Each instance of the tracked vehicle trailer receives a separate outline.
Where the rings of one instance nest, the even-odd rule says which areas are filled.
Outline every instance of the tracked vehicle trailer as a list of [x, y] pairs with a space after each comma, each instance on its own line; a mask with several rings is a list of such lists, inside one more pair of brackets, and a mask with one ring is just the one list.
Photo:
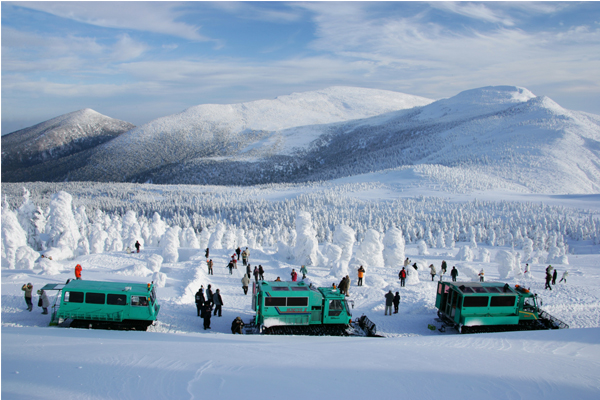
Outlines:
[[[282, 334], [311, 335], [323, 335], [344, 336], [358, 334], [351, 326], [352, 320], [351, 307], [345, 296], [335, 289], [328, 287], [315, 287], [302, 282], [274, 282], [261, 281], [253, 284], [252, 308], [256, 313], [255, 317], [251, 324], [246, 324], [247, 333]], [[376, 330], [375, 325], [364, 316], [358, 320], [362, 321], [359, 326], [364, 326], [363, 334], [375, 336]]]
[[529, 290], [519, 286], [512, 287], [508, 284], [497, 282], [439, 282], [437, 287], [436, 304], [440, 320], [445, 324], [455, 328], [461, 333], [474, 333], [527, 330], [560, 329], [568, 328], [568, 325], [540, 309], [541, 299]]

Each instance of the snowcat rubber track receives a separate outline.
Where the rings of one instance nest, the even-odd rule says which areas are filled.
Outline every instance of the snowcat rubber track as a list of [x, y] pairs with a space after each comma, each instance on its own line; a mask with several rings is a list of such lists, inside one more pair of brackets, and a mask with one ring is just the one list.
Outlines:
[[126, 320], [119, 322], [75, 319], [70, 323], [69, 327], [73, 328], [90, 329], [115, 330], [127, 330], [146, 331], [149, 325], [151, 325], [152, 321], [134, 321]]
[[293, 335], [316, 336], [351, 336], [347, 331], [347, 326], [343, 325], [288, 325], [286, 326], [274, 326], [263, 329], [263, 333], [269, 335]]

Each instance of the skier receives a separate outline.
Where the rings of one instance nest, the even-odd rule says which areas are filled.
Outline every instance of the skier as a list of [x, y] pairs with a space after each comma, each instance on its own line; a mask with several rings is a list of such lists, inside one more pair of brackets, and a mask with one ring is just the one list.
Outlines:
[[432, 264], [431, 263], [429, 267], [431, 272], [430, 271], [432, 281], [434, 281], [434, 277], [435, 277], [437, 271], [436, 270], [434, 265]]
[[244, 325], [244, 324], [241, 318], [238, 316], [232, 323], [231, 330], [233, 335], [234, 334], [238, 333], [243, 335], [242, 328]]
[[569, 272], [565, 270], [562, 275], [561, 280], [560, 279], [559, 283], [563, 281], [564, 280], [566, 284], [566, 278], [567, 278], [569, 274], [567, 273]]
[[215, 309], [213, 315], [217, 315], [218, 312], [218, 317], [222, 317], [222, 307], [224, 304], [222, 298], [220, 294], [220, 290], [216, 288], [216, 291], [213, 296], [213, 302], [215, 305]]
[[75, 268], [75, 276], [77, 280], [81, 280], [82, 266], [79, 264], [77, 264]]
[[32, 306], [33, 308], [32, 301], [32, 294], [33, 286], [31, 283], [27, 283], [27, 284], [22, 286], [22, 291], [24, 291], [25, 300], [27, 305], [27, 309], [28, 311], [32, 311]]
[[552, 285], [556, 285], [557, 274], [557, 270], [555, 268], [552, 276]]
[[307, 269], [305, 265], [302, 265], [300, 271], [303, 275], [302, 274], [302, 279], [306, 279]]
[[264, 282], [264, 272], [265, 272], [262, 266], [263, 265], [259, 265], [259, 276], [260, 280], [263, 280]]
[[248, 274], [244, 274], [243, 278], [241, 279], [242, 285], [243, 290], [245, 295], [247, 295], [249, 283], [250, 283], [250, 275]]
[[455, 266], [453, 266], [451, 272], [452, 281], [455, 283], [458, 275], [458, 271]]
[[484, 282], [484, 269], [482, 268], [478, 275], [480, 279], [480, 282]]
[[205, 304], [208, 303], [211, 307], [214, 303], [213, 294], [211, 287], [211, 285], [209, 284], [206, 291], [206, 300]]
[[50, 306], [50, 302], [46, 293], [44, 290], [37, 291], [40, 296], [41, 308], [42, 306], [43, 310], [42, 314], [48, 314], [48, 307]]
[[243, 265], [246, 265], [247, 261], [248, 263], [249, 254], [249, 250], [247, 246], [246, 248], [242, 253], [242, 257]]
[[297, 274], [295, 270], [296, 269], [292, 269], [291, 276], [292, 281], [295, 282], [297, 281]]
[[399, 277], [401, 285], [401, 287], [403, 287], [405, 286], [406, 274], [406, 270], [404, 266], [401, 271], [399, 273]]
[[202, 308], [201, 312], [201, 316], [203, 319], [203, 324], [204, 330], [209, 329], [211, 329], [210, 324], [211, 316], [212, 312], [212, 308], [209, 302], [207, 300]]
[[258, 283], [259, 277], [259, 272], [258, 267], [255, 267], [253, 273], [255, 278], [255, 282]]
[[392, 308], [394, 297], [394, 295], [390, 289], [389, 291], [385, 296], [385, 315], [388, 315], [388, 310], [390, 317], [392, 314]]
[[401, 298], [398, 291], [396, 293], [393, 300], [394, 308], [394, 313], [398, 313], [399, 307], [400, 302]]
[[201, 312], [201, 309], [204, 304], [204, 299], [203, 286], [201, 286], [201, 288], [196, 292], [195, 297], [195, 301], [197, 309], [197, 316], [200, 316]]
[[365, 271], [364, 267], [361, 264], [358, 270], [358, 279], [357, 286], [362, 286], [363, 280], [364, 275]]
[[213, 275], [213, 263], [212, 259], [211, 259], [207, 261], [208, 269], [208, 273], [209, 275]]

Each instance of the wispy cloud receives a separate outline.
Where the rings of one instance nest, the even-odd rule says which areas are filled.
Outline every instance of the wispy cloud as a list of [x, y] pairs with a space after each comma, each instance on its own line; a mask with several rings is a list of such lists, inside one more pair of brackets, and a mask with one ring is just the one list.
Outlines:
[[11, 3], [18, 6], [45, 12], [53, 15], [83, 23], [101, 27], [136, 30], [170, 35], [196, 41], [210, 41], [214, 40], [199, 33], [200, 27], [177, 21], [186, 13], [182, 8], [183, 3], [173, 2], [127, 2], [109, 1], [69, 2], [21, 2]]
[[481, 21], [501, 24], [507, 26], [514, 26], [515, 24], [512, 19], [512, 18], [506, 15], [501, 11], [497, 10], [493, 10], [484, 3], [452, 2], [432, 2], [430, 5], [437, 8]]

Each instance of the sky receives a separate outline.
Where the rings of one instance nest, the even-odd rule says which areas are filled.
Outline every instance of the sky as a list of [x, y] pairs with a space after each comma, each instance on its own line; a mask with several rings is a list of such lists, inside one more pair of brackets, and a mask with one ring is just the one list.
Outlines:
[[195, 2], [1, 2], [2, 64], [2, 135], [86, 107], [108, 116], [140, 125], [163, 116], [174, 114], [198, 104], [227, 104], [257, 100], [333, 86], [350, 86], [391, 90], [436, 99], [451, 97], [465, 90], [492, 85], [514, 85], [524, 87], [539, 96], [548, 96], [565, 108], [600, 114], [600, 2]]

